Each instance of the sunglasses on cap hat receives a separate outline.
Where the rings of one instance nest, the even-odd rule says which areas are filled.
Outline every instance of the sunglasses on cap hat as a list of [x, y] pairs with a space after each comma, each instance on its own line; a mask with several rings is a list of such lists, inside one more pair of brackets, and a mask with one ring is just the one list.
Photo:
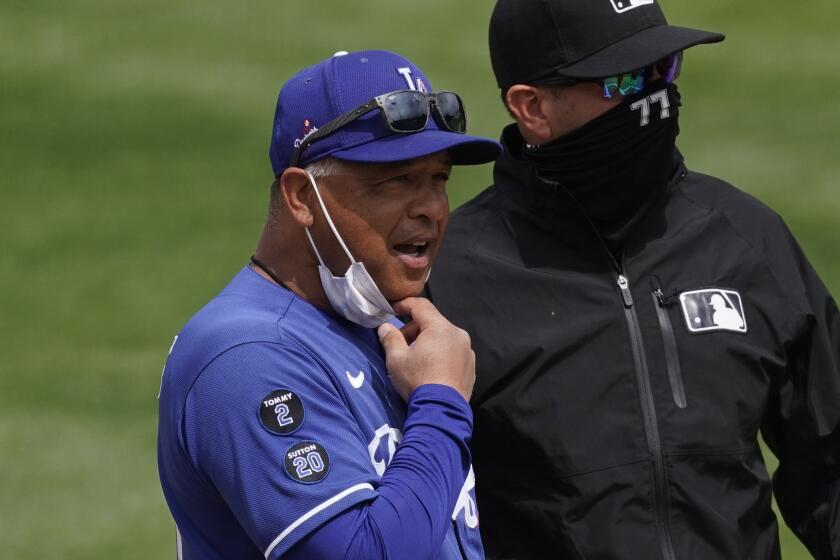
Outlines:
[[400, 90], [380, 95], [332, 120], [305, 137], [292, 155], [289, 166], [296, 167], [304, 150], [315, 141], [336, 131], [373, 110], [379, 110], [388, 128], [395, 133], [412, 133], [424, 130], [427, 126], [430, 112], [438, 125], [447, 131], [462, 134], [466, 133], [466, 116], [463, 102], [457, 94], [447, 91], [430, 93], [413, 90]]
[[646, 79], [653, 75], [654, 69], [668, 84], [673, 83], [680, 74], [683, 56], [683, 52], [679, 51], [647, 67], [616, 76], [594, 79], [579, 79], [562, 77], [561, 79], [553, 78], [548, 85], [562, 86], [572, 86], [581, 83], [596, 83], [600, 85], [603, 91], [603, 97], [608, 99], [617, 93], [623, 96], [629, 95], [643, 91]]

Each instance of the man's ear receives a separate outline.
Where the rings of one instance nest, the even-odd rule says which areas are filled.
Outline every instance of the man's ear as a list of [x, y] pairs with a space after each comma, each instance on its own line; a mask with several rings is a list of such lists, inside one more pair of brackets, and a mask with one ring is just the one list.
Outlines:
[[286, 211], [297, 224], [303, 227], [310, 227], [314, 221], [312, 206], [314, 199], [314, 193], [307, 173], [301, 168], [292, 167], [286, 169], [280, 177], [278, 188], [282, 197]]
[[527, 143], [539, 145], [547, 142], [552, 139], [551, 125], [543, 109], [543, 104], [548, 93], [546, 89], [527, 85], [518, 84], [511, 86], [508, 90], [506, 98], [507, 106], [519, 125], [521, 134]]

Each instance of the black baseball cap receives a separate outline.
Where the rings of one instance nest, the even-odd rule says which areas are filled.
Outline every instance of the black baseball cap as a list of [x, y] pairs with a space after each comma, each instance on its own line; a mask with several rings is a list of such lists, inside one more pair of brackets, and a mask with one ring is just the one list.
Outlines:
[[665, 16], [655, 0], [498, 0], [491, 17], [489, 32], [491, 62], [499, 87], [506, 88], [516, 84], [550, 84], [554, 81], [562, 82], [564, 78], [600, 78], [625, 73], [650, 65], [669, 55], [698, 44], [719, 42], [726, 38], [722, 34], [668, 25]]

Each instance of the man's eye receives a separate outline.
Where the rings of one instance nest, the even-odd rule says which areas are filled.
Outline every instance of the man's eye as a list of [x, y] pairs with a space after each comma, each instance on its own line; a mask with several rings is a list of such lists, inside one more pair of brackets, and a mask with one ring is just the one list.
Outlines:
[[390, 177], [384, 180], [379, 184], [380, 186], [395, 185], [400, 185], [408, 183], [410, 180], [409, 176], [406, 173], [405, 175], [401, 175]]

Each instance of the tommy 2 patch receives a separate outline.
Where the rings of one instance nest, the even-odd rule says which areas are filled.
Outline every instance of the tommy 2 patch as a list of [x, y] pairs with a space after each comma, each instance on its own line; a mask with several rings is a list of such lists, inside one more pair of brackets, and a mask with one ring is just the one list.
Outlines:
[[302, 425], [305, 415], [302, 401], [298, 395], [287, 389], [277, 389], [263, 397], [258, 410], [260, 421], [265, 428], [272, 433], [279, 435], [287, 435], [293, 433]]

